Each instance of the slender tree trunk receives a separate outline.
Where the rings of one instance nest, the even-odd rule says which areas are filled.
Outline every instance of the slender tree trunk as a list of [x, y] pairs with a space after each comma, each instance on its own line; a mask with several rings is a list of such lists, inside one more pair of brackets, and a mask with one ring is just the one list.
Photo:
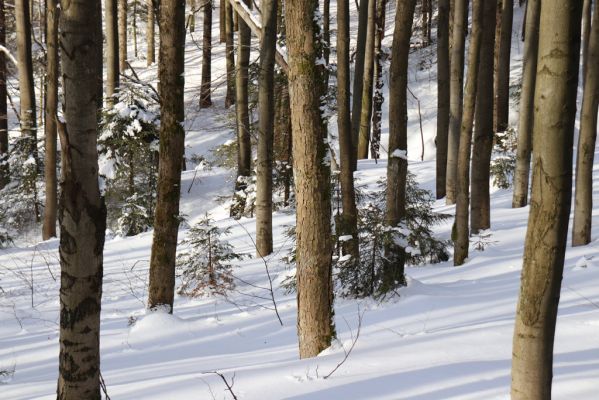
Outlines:
[[[251, 34], [250, 28], [241, 18], [238, 22], [239, 27], [238, 38], [238, 55], [236, 76], [236, 105], [238, 152], [238, 166], [237, 177], [248, 177], [251, 173], [251, 145], [248, 95], [248, 70], [250, 54]], [[236, 183], [236, 190], [242, 189], [245, 185], [238, 179]], [[246, 6], [251, 7], [249, 0], [245, 0]]]
[[528, 202], [528, 198], [530, 166], [532, 146], [533, 121], [535, 84], [536, 80], [540, 9], [541, 4], [540, 0], [527, 0], [525, 27], [526, 26], [526, 36], [524, 45], [522, 81], [522, 88], [520, 104], [516, 166], [514, 176], [512, 207], [516, 208], [526, 206]]
[[543, 0], [541, 8], [533, 136], [535, 153], [533, 170], [532, 195], [524, 252], [521, 284], [513, 339], [511, 399], [551, 399], [553, 347], [571, 204], [572, 172], [572, 151], [576, 110], [577, 85], [578, 79], [580, 52], [582, 2], [574, 0]]
[[586, 72], [588, 65], [588, 60], [589, 44], [591, 28], [592, 7], [591, 6], [592, 0], [584, 0], [583, 4], [582, 19], [582, 41], [581, 45], [582, 47], [582, 73], [583, 85], [585, 82], [586, 76]]
[[597, 132], [597, 119], [599, 99], [599, 69], [595, 66], [599, 65], [599, 2], [595, 1], [592, 26], [589, 37], [586, 62], [590, 64], [584, 70], [586, 74], [584, 86], [576, 169], [575, 209], [572, 236], [572, 246], [585, 245], [591, 242], [591, 234], [593, 203], [592, 199], [593, 189], [593, 165]]
[[322, 55], [321, 26], [314, 22], [318, 12], [318, 0], [288, 0], [285, 7], [287, 39], [289, 54], [289, 82], [293, 139], [293, 156], [297, 204], [296, 215], [297, 254], [298, 330], [300, 358], [314, 357], [329, 346], [334, 335], [332, 315], [332, 260], [330, 192], [330, 170], [326, 163], [327, 149], [325, 142], [327, 135], [326, 125], [320, 110], [325, 92], [324, 79], [324, 66], [315, 63]]
[[225, 52], [226, 64], [227, 82], [225, 102], [225, 107], [228, 108], [235, 103], [236, 92], [235, 85], [235, 77], [236, 73], [235, 68], [235, 54], [234, 43], [233, 20], [233, 10], [231, 5], [228, 0], [225, 0], [225, 14], [226, 41]]
[[446, 175], [446, 204], [454, 204], [456, 200], [457, 178], [457, 164], [462, 114], [464, 66], [465, 36], [467, 27], [467, 18], [468, 0], [455, 0], [454, 10], [453, 31], [451, 55], [450, 68], [450, 110]]
[[[326, 62], [326, 65], [329, 65], [330, 51], [331, 42], [330, 39], [330, 0], [323, 0], [323, 10], [322, 14], [323, 20], [323, 35], [324, 45], [323, 52], [324, 58]], [[328, 83], [328, 71], [325, 72], [327, 79], [327, 85]]]
[[[495, 29], [484, 29], [482, 33], [479, 63], [477, 91], [475, 112], [474, 141], [472, 153], [471, 194], [471, 233], [477, 233], [481, 230], [489, 229], [491, 225], [490, 218], [490, 195], [489, 190], [490, 168], [494, 134], [493, 125], [494, 95], [494, 65]], [[484, 1], [482, 15], [482, 26], [492, 27], [496, 26], [497, 1]]]
[[138, 56], [138, 50], [137, 29], [137, 10], [138, 0], [133, 0], [133, 10], [132, 15], [133, 13], [132, 26], [133, 41], [134, 47], [134, 57], [137, 58]]
[[206, 108], [212, 106], [211, 95], [211, 69], [212, 47], [212, 0], [208, 0], [203, 7], [203, 33], [202, 56], [202, 78], [200, 100], [200, 108]]
[[496, 111], [495, 132], [502, 132], [506, 130], [508, 126], [509, 110], [509, 85], [511, 45], [513, 18], [513, 0], [502, 0], [501, 25], [501, 31], [500, 36], [495, 39], [499, 41], [499, 49], [497, 69], [495, 94], [496, 102]]
[[459, 146], [457, 188], [455, 224], [456, 237], [454, 241], [454, 265], [458, 266], [463, 264], [468, 255], [469, 243], [469, 228], [468, 224], [470, 175], [470, 159], [473, 127], [477, 94], [478, 78], [482, 36], [481, 27], [483, 16], [483, 4], [486, 0], [473, 0], [472, 13], [472, 26], [468, 57], [468, 69], [464, 97], [464, 103]]
[[450, 68], [449, 61], [449, 0], [439, 0], [438, 6], [437, 47], [437, 82], [438, 86], [437, 107], [437, 133], [435, 142], [436, 144], [436, 198], [439, 199], [445, 197], [446, 191], [446, 176], [448, 145], [449, 115], [450, 94], [449, 85]]
[[[416, 0], [398, 0], [397, 4], [392, 49], [392, 57], [390, 69], [390, 82], [389, 95], [390, 99], [389, 112], [389, 155], [387, 167], [386, 224], [390, 227], [397, 227], [405, 220], [406, 206], [407, 152], [407, 82], [408, 60], [412, 30], [412, 23], [416, 4]], [[387, 244], [385, 248], [385, 260], [381, 287], [383, 293], [405, 284], [404, 270], [405, 260], [405, 249], [394, 242]]]
[[161, 38], [159, 49], [159, 91], [161, 99], [161, 120], [158, 183], [158, 193], [155, 211], [154, 230], [150, 266], [149, 294], [148, 307], [154, 309], [164, 307], [172, 313], [174, 297], [176, 248], [179, 223], [179, 210], [181, 171], [184, 152], [184, 132], [182, 124], [184, 120], [184, 75], [185, 21], [185, 0], [161, 0], [159, 21]]
[[367, 159], [368, 157], [372, 111], [373, 89], [375, 43], [376, 21], [376, 0], [369, 0], [368, 7], [368, 20], [366, 40], [366, 45], [364, 57], [364, 71], [362, 91], [361, 97], [362, 101], [361, 115], [359, 119], [360, 124], [359, 128], [358, 147], [358, 159]]
[[[10, 173], [7, 161], [8, 157], [8, 124], [7, 101], [7, 72], [6, 57], [4, 53], [0, 51], [0, 189], [4, 188], [9, 183]], [[0, 45], [6, 47], [6, 26], [5, 7], [4, 0], [0, 0]]]
[[383, 62], [385, 55], [382, 49], [382, 42], [385, 32], [385, 16], [386, 0], [377, 0], [376, 21], [375, 44], [374, 88], [373, 100], [372, 123], [372, 134], [370, 146], [372, 157], [376, 160], [380, 158], [380, 148], [382, 124], [382, 108], [384, 101], [384, 97]]
[[118, 28], [119, 56], [119, 67], [120, 73], [124, 73], [127, 68], [127, 64], [126, 63], [128, 59], [127, 48], [128, 48], [127, 37], [127, 0], [118, 0]]
[[111, 107], [115, 103], [115, 99], [113, 96], [118, 93], [119, 81], [119, 54], [118, 17], [118, 0], [106, 0], [105, 7], [106, 42], [107, 43], [106, 50], [107, 77], [106, 86], [106, 103], [107, 107]]
[[[93, 399], [100, 400], [100, 353], [99, 349], [101, 301], [103, 269], [103, 252], [106, 224], [106, 210], [98, 185], [98, 159], [97, 146], [98, 106], [102, 101], [101, 83], [102, 65], [101, 1], [74, 2], [63, 0], [60, 5], [60, 43], [63, 77], [65, 123], [59, 124], [62, 154], [60, 211], [59, 215], [61, 238], [59, 247], [61, 271], [60, 306], [60, 346], [57, 400]], [[91, 91], [90, 86], [98, 86]]]
[[277, 0], [262, 0], [261, 4], [262, 24], [262, 37], [260, 47], [260, 63], [258, 104], [259, 112], [259, 125], [257, 155], [256, 231], [256, 250], [258, 255], [263, 257], [273, 252], [272, 213], [272, 187], [274, 124], [274, 69], [277, 33]]
[[[147, 48], [147, 65], [149, 66], [155, 62], [155, 11], [154, 7], [153, 0], [146, 0], [147, 8], [146, 32]], [[111, 0], [116, 1], [118, 0]]]
[[226, 43], [226, 6], [227, 0], [219, 0], [219, 42], [222, 43]]
[[[190, 0], [188, 1], [189, 5], [189, 14], [187, 22], [187, 24], [189, 28], [189, 32], [191, 33], [195, 32], [195, 24], [196, 4], [196, 0]], [[211, 2], [211, 0], [207, 1]]]

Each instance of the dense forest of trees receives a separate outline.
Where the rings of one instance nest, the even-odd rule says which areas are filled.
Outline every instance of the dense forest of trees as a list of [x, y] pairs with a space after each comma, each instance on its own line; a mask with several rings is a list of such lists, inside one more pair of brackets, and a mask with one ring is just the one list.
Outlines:
[[[432, 221], [430, 214], [413, 215], [415, 192], [408, 167], [408, 68], [414, 48], [436, 46], [436, 198], [456, 207], [451, 239], [454, 265], [467, 264], [473, 236], [491, 228], [491, 174], [505, 175], [513, 193], [512, 208], [530, 207], [513, 344], [512, 399], [551, 399], [554, 336], [571, 207], [573, 203], [572, 246], [591, 243], [593, 178], [599, 96], [599, 2], [588, 0], [471, 0], [359, 0], [357, 26], [351, 27], [349, 0], [337, 0], [334, 16], [327, 0], [244, 0], [202, 1], [168, 0], [0, 1], [0, 196], [22, 199], [20, 209], [0, 210], [1, 225], [12, 212], [13, 233], [37, 228], [44, 240], [60, 237], [60, 353], [58, 389], [59, 399], [100, 399], [100, 316], [103, 275], [103, 249], [107, 224], [118, 224], [122, 233], [134, 235], [153, 228], [147, 308], [174, 312], [178, 237], [183, 216], [180, 210], [182, 172], [185, 168], [185, 79], [186, 35], [201, 20], [201, 85], [196, 104], [203, 109], [215, 107], [214, 92], [221, 83], [226, 86], [225, 105], [234, 123], [236, 136], [231, 157], [236, 173], [230, 210], [231, 218], [256, 217], [255, 255], [261, 259], [273, 253], [273, 214], [279, 206], [275, 199], [278, 189], [284, 193], [284, 205], [295, 212], [297, 323], [300, 358], [314, 357], [330, 346], [335, 336], [334, 307], [337, 286], [350, 289], [342, 295], [387, 300], [406, 284], [405, 265], [414, 262], [410, 244], [419, 242], [421, 258], [446, 261], [445, 245], [421, 247], [430, 238], [410, 232], [412, 218]], [[354, 172], [360, 169], [358, 159], [379, 158], [380, 149], [387, 153], [385, 182], [378, 214], [364, 217]], [[514, 7], [526, 8], [522, 29], [523, 51], [517, 126], [510, 125], [511, 59]], [[107, 137], [105, 127], [117, 133], [123, 105], [156, 116], [135, 135]], [[141, 31], [145, 36], [147, 65], [158, 64], [158, 86], [141, 79], [129, 61], [143, 56], [136, 51]], [[493, 150], [509, 134], [514, 135], [513, 159], [507, 164], [495, 164]], [[105, 187], [100, 185], [107, 176], [98, 161], [107, 154], [115, 157], [116, 177]], [[214, 71], [214, 41], [224, 43], [226, 72]], [[18, 136], [8, 137], [10, 115], [16, 116]], [[381, 143], [382, 118], [388, 118], [388, 143]], [[576, 99], [579, 79], [582, 90], [582, 107], [578, 115]], [[580, 123], [577, 147], [574, 142], [576, 118]], [[328, 124], [331, 113], [336, 117], [335, 133]], [[213, 268], [207, 285], [217, 285]], [[213, 24], [218, 21], [219, 37], [213, 38]], [[348, 272], [333, 276], [340, 264]], [[7, 81], [19, 88], [9, 93]]]

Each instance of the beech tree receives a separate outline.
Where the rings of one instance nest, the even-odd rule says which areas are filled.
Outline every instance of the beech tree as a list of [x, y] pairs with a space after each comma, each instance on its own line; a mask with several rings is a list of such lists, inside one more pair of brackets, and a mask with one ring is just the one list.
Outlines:
[[448, 147], [449, 113], [450, 96], [449, 83], [450, 68], [449, 61], [449, 16], [450, 0], [438, 0], [438, 7], [437, 38], [437, 85], [438, 89], [437, 98], [437, 129], [435, 141], [436, 145], [436, 198], [439, 199], [445, 197], [446, 191], [446, 174]]
[[[366, 37], [364, 57], [364, 69], [361, 99], [360, 117], [355, 121], [359, 123], [358, 132], [358, 140], [357, 155], [358, 159], [364, 159], [368, 158], [368, 153], [370, 134], [372, 111], [373, 87], [375, 47], [376, 19], [376, 0], [368, 0], [368, 17]], [[357, 75], [355, 79], [360, 79]]]
[[352, 170], [357, 170], [357, 155], [359, 139], [359, 134], [362, 104], [363, 82], [360, 78], [364, 77], [366, 44], [368, 21], [369, 2], [374, 0], [359, 0], [358, 28], [355, 54], [354, 77], [352, 95], [351, 127], [352, 133]]
[[211, 93], [211, 69], [212, 47], [212, 0], [208, 0], [203, 5], [203, 31], [202, 54], [202, 68], [201, 81], [200, 104], [200, 108], [206, 108], [212, 106]]
[[503, 132], [508, 128], [509, 106], [509, 85], [510, 65], [511, 45], [513, 18], [513, 0], [502, 0], [502, 5], [500, 21], [500, 34], [496, 37], [497, 45], [497, 60], [495, 82], [495, 122], [494, 124], [496, 132]]
[[128, 56], [127, 51], [128, 47], [127, 38], [127, 12], [128, 8], [127, 4], [127, 0], [115, 0], [118, 1], [118, 33], [119, 55], [119, 67], [120, 73], [124, 73], [127, 68], [127, 64]]
[[111, 108], [115, 101], [113, 96], [117, 94], [120, 81], [119, 72], [119, 48], [118, 15], [118, 4], [119, 0], [106, 0], [105, 5], [106, 44], [106, 68], [107, 72], [106, 89], [106, 106]]
[[225, 101], [225, 107], [228, 108], [235, 103], [236, 94], [235, 85], [235, 59], [234, 40], [233, 17], [233, 10], [229, 0], [225, 0], [225, 34], [226, 32], [225, 41], [225, 53], [227, 81]]
[[515, 400], [526, 399], [551, 399], [551, 392], [554, 336], [563, 269], [572, 193], [572, 151], [576, 110], [576, 99], [578, 78], [581, 32], [581, 2], [577, 0], [544, 0], [541, 7], [537, 73], [535, 91], [533, 136], [535, 156], [534, 160], [531, 205], [525, 242], [521, 282], [513, 340], [511, 398]]

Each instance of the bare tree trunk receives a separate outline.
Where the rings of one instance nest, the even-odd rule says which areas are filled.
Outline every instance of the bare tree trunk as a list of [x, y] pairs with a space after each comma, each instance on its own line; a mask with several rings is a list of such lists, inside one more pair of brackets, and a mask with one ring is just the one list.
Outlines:
[[437, 82], [438, 86], [437, 103], [437, 133], [435, 141], [436, 145], [436, 198], [439, 199], [445, 197], [446, 191], [446, 176], [448, 145], [449, 115], [450, 94], [449, 85], [450, 68], [449, 57], [449, 8], [450, 4], [449, 0], [439, 0], [438, 6], [437, 47]]
[[105, 7], [106, 42], [107, 43], [106, 50], [107, 77], [106, 84], [106, 103], [107, 107], [112, 107], [115, 102], [115, 98], [113, 96], [118, 93], [119, 84], [119, 54], [118, 17], [118, 0], [106, 0]]
[[572, 246], [587, 245], [591, 240], [591, 234], [593, 203], [593, 165], [597, 132], [597, 119], [599, 99], [599, 71], [596, 67], [599, 63], [599, 2], [595, 1], [593, 20], [586, 53], [588, 65], [583, 69], [587, 75], [584, 81], [584, 88], [576, 169], [576, 184], [574, 217], [572, 235]]
[[120, 73], [124, 73], [127, 68], [127, 64], [126, 63], [128, 59], [127, 48], [128, 50], [127, 41], [127, 0], [118, 0], [118, 32], [119, 40], [118, 38], [119, 46], [119, 67]]
[[362, 91], [361, 97], [362, 101], [361, 115], [359, 119], [358, 151], [357, 155], [358, 159], [367, 159], [369, 146], [372, 110], [373, 85], [374, 69], [374, 55], [376, 19], [376, 0], [369, 0], [368, 7], [368, 20], [366, 40], [366, 46], [364, 56], [364, 71]]
[[582, 74], [583, 84], [585, 83], [587, 66], [588, 66], [589, 38], [590, 40], [592, 8], [591, 6], [592, 0], [584, 0], [583, 4], [582, 19], [582, 44], [581, 42], [582, 50]]
[[[146, 0], [147, 8], [146, 34], [147, 46], [147, 65], [149, 66], [155, 62], [155, 11], [154, 7], [153, 0]], [[116, 1], [118, 0], [111, 0]]]
[[148, 307], [154, 309], [164, 307], [172, 313], [174, 297], [176, 247], [180, 217], [179, 210], [181, 171], [184, 152], [184, 130], [182, 124], [184, 120], [184, 75], [185, 21], [185, 0], [161, 0], [159, 21], [160, 25], [159, 88], [161, 108], [160, 147], [159, 156], [158, 193], [155, 211], [154, 230], [150, 266], [149, 294]]
[[[7, 101], [7, 74], [6, 55], [2, 52], [0, 52], [0, 189], [4, 188], [9, 183], [10, 177], [10, 173], [7, 161], [8, 159], [8, 124]], [[0, 0], [0, 45], [6, 47], [6, 26], [5, 7], [4, 0]]]
[[495, 90], [495, 103], [496, 111], [495, 132], [502, 132], [506, 130], [508, 126], [509, 110], [509, 86], [510, 64], [511, 45], [513, 18], [513, 0], [502, 0], [501, 23], [500, 36], [495, 39], [499, 41], [498, 46], [498, 50], [497, 68]]
[[274, 124], [274, 69], [277, 33], [277, 0], [262, 0], [261, 4], [262, 24], [262, 36], [260, 48], [259, 99], [259, 125], [257, 155], [256, 230], [256, 250], [258, 255], [263, 257], [273, 252], [272, 213], [272, 187]]
[[133, 0], [133, 10], [132, 15], [133, 13], [132, 26], [133, 41], [134, 47], [134, 57], [138, 59], [138, 50], [137, 29], [137, 10], [138, 0]]
[[551, 398], [553, 347], [571, 204], [572, 172], [572, 151], [576, 110], [576, 98], [578, 77], [580, 53], [582, 2], [574, 0], [543, 0], [541, 8], [533, 136], [535, 153], [531, 203], [524, 252], [521, 284], [513, 338], [511, 399], [515, 400]]
[[[386, 214], [386, 224], [390, 227], [396, 227], [405, 220], [406, 204], [407, 152], [407, 79], [409, 50], [416, 0], [398, 0], [397, 4], [392, 49], [392, 56], [390, 69], [389, 108], [389, 139], [387, 173]], [[385, 293], [405, 284], [404, 270], [405, 262], [405, 249], [394, 241], [385, 245], [385, 255], [386, 261], [384, 265], [381, 287], [381, 291]]]
[[[322, 14], [323, 20], [323, 35], [324, 45], [323, 52], [324, 58], [326, 62], [326, 65], [329, 65], [330, 51], [331, 42], [330, 39], [330, 0], [323, 0], [323, 10]], [[328, 71], [325, 71], [327, 83], [328, 88]]]
[[457, 188], [455, 223], [454, 256], [454, 265], [458, 266], [463, 264], [468, 255], [469, 245], [469, 228], [468, 224], [470, 175], [470, 159], [473, 127], [477, 94], [478, 78], [482, 36], [481, 28], [483, 13], [483, 6], [484, 0], [473, 0], [471, 38], [469, 47], [467, 76], [464, 97], [464, 103], [459, 146]]
[[235, 103], [236, 92], [235, 85], [235, 77], [236, 73], [235, 68], [235, 53], [234, 44], [233, 21], [233, 10], [231, 5], [228, 0], [225, 0], [225, 9], [226, 19], [225, 23], [226, 33], [226, 43], [225, 54], [226, 62], [227, 84], [225, 102], [225, 107], [228, 108]]
[[384, 100], [383, 62], [385, 55], [382, 49], [382, 42], [385, 32], [385, 16], [386, 0], [377, 0], [375, 41], [374, 76], [374, 89], [373, 100], [372, 123], [372, 131], [370, 147], [371, 151], [371, 156], [376, 160], [380, 158], [380, 152], [382, 113], [382, 108]]
[[[195, 24], [196, 4], [196, 0], [190, 0], [188, 1], [189, 5], [189, 13], [188, 18], [186, 24], [189, 28], [189, 32], [191, 33], [195, 32]], [[211, 2], [211, 0], [207, 1]]]
[[211, 69], [212, 47], [212, 0], [207, 0], [203, 6], [203, 33], [202, 56], [202, 77], [200, 99], [200, 108], [206, 108], [212, 106], [211, 95]]
[[[248, 70], [250, 54], [251, 34], [250, 28], [241, 18], [238, 22], [239, 27], [238, 38], [238, 55], [236, 76], [236, 105], [238, 152], [238, 168], [237, 175], [236, 190], [240, 190], [246, 184], [239, 180], [239, 177], [248, 177], [251, 173], [251, 145], [248, 95]], [[245, 0], [246, 6], [251, 7], [249, 0]]]
[[329, 346], [334, 335], [332, 315], [332, 260], [330, 192], [330, 170], [325, 161], [327, 153], [325, 142], [327, 135], [326, 125], [321, 113], [322, 97], [325, 93], [324, 78], [324, 66], [315, 63], [322, 55], [321, 26], [314, 22], [318, 12], [318, 0], [288, 0], [285, 7], [286, 17], [287, 42], [289, 51], [289, 83], [293, 136], [293, 156], [297, 204], [296, 215], [297, 254], [298, 330], [300, 358], [314, 357]]
[[467, 18], [468, 0], [455, 0], [454, 10], [453, 31], [450, 67], [450, 109], [448, 143], [446, 177], [446, 204], [454, 204], [456, 200], [457, 178], [457, 164], [462, 114], [464, 66], [465, 36], [467, 28]]
[[56, 168], [57, 144], [57, 130], [56, 125], [58, 98], [58, 11], [56, 0], [46, 0], [46, 24], [47, 28], [46, 33], [47, 54], [46, 61], [46, 81], [45, 118], [45, 186], [46, 194], [42, 235], [43, 241], [56, 236], [57, 206], [57, 172]]
[[[491, 225], [490, 218], [490, 195], [489, 190], [490, 168], [494, 134], [493, 125], [494, 95], [494, 71], [495, 29], [484, 29], [482, 33], [479, 63], [477, 91], [475, 112], [474, 141], [472, 153], [471, 192], [471, 213], [470, 217], [472, 233], [477, 233], [481, 230], [489, 229]], [[484, 1], [482, 16], [482, 26], [493, 28], [496, 24], [497, 1]]]
[[226, 6], [227, 0], [219, 0], [219, 42], [222, 43], [226, 43]]
[[61, 279], [60, 298], [60, 348], [57, 399], [64, 400], [87, 399], [100, 399], [100, 353], [99, 349], [101, 301], [103, 270], [103, 252], [106, 224], [106, 210], [98, 185], [98, 158], [97, 147], [98, 105], [102, 103], [101, 81], [102, 63], [101, 1], [74, 2], [63, 0], [60, 5], [60, 42], [64, 79], [64, 114], [66, 122], [59, 125], [62, 151], [62, 170], [59, 221], [61, 233], [60, 248]]
[[526, 25], [526, 34], [523, 57], [522, 88], [520, 104], [516, 166], [514, 176], [512, 207], [515, 208], [527, 206], [528, 201], [529, 179], [532, 144], [534, 102], [535, 84], [536, 80], [539, 31], [540, 5], [540, 0], [527, 0], [525, 27]]

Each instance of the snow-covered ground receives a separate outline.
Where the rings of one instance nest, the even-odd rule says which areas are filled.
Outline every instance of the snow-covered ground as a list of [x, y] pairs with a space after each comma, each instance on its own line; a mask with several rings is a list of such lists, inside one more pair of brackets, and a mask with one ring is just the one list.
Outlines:
[[[280, 260], [291, 246], [283, 232], [295, 217], [279, 211], [274, 216], [275, 253], [266, 260], [275, 284], [275, 298], [284, 325], [280, 326], [270, 302], [265, 265], [261, 259], [241, 260], [234, 270], [236, 290], [227, 298], [192, 299], [176, 297], [174, 315], [144, 313], [152, 232], [129, 238], [114, 238], [106, 240], [101, 333], [102, 373], [111, 399], [233, 399], [217, 371], [226, 379], [239, 399], [396, 399], [427, 400], [452, 399], [509, 399], [511, 345], [525, 234], [529, 208], [511, 209], [511, 191], [492, 189], [492, 230], [484, 251], [472, 250], [468, 263], [455, 269], [450, 262], [407, 269], [408, 286], [400, 290], [400, 297], [381, 304], [371, 300], [336, 300], [335, 311], [338, 341], [314, 359], [298, 360], [295, 298], [279, 287], [289, 272]], [[0, 252], [0, 370], [15, 370], [0, 379], [0, 399], [54, 399], [58, 367], [58, 290], [59, 286], [58, 239], [34, 244], [21, 244]], [[596, 399], [599, 374], [599, 244], [596, 232], [591, 245], [567, 250], [555, 346], [554, 399]], [[192, 224], [208, 210], [221, 227], [231, 226], [230, 241], [238, 252], [253, 254], [252, 237], [255, 233], [254, 219], [230, 220], [226, 208], [215, 199], [231, 192], [233, 172], [219, 168], [195, 173], [192, 163], [183, 175], [182, 210]], [[409, 85], [421, 102], [425, 148], [424, 161], [420, 161], [421, 141], [416, 102], [410, 102], [409, 167], [423, 187], [433, 190], [435, 175], [434, 148], [436, 93], [436, 64], [430, 62], [434, 46], [413, 54]], [[234, 136], [223, 107], [224, 86], [216, 89], [213, 109], [197, 110], [201, 54], [189, 36], [186, 56], [187, 154], [209, 154], [209, 150]], [[358, 176], [363, 183], [373, 183], [386, 172], [386, 162], [360, 161]], [[144, 59], [132, 63], [142, 78], [155, 81], [156, 66], [146, 68]], [[224, 72], [223, 45], [214, 47], [214, 78]], [[514, 40], [513, 80], [521, 70], [520, 42]], [[439, 237], [449, 238], [451, 221], [434, 229]], [[343, 359], [359, 332], [359, 337], [348, 359], [328, 378], [324, 379]], [[452, 213], [454, 208], [437, 201], [435, 210]], [[520, 29], [522, 14], [517, 8], [514, 32]], [[595, 182], [594, 200], [599, 205], [599, 181]], [[599, 227], [599, 211], [595, 211], [594, 227]], [[392, 28], [392, 14], [388, 18], [389, 34]], [[216, 44], [218, 17], [214, 26]]]

